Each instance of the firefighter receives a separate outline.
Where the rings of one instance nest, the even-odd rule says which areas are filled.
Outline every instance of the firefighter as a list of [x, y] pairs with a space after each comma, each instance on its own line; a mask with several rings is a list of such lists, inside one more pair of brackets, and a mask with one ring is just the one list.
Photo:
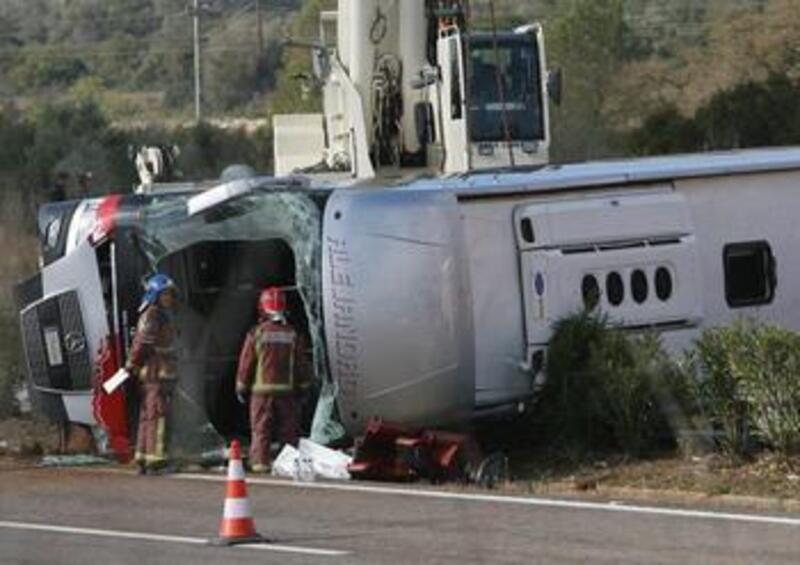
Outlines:
[[140, 315], [126, 368], [140, 381], [140, 398], [139, 421], [135, 458], [140, 474], [155, 474], [170, 471], [166, 453], [167, 429], [167, 417], [177, 375], [177, 358], [175, 346], [176, 335], [174, 321], [174, 314], [177, 303], [177, 287], [169, 277], [163, 274], [156, 274], [147, 281], [145, 294], [139, 309]]
[[249, 395], [251, 439], [249, 460], [252, 472], [269, 472], [271, 464], [271, 428], [274, 419], [278, 421], [280, 442], [296, 444], [299, 434], [299, 417], [297, 401], [298, 379], [305, 373], [304, 362], [303, 340], [287, 318], [286, 294], [281, 288], [270, 287], [262, 290], [258, 304], [259, 322], [248, 332], [241, 350], [236, 380], [236, 395], [240, 403], [246, 404]]

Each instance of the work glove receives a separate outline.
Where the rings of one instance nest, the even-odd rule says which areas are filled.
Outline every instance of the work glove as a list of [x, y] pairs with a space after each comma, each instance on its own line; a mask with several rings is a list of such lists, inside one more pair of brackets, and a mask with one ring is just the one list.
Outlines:
[[124, 369], [130, 374], [131, 378], [135, 380], [139, 380], [140, 375], [139, 374], [139, 369], [135, 367], [129, 362], [125, 364]]

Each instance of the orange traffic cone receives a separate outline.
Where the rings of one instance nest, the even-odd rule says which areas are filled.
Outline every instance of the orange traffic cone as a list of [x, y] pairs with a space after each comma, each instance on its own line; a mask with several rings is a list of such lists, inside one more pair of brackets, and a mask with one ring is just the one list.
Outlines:
[[229, 455], [229, 460], [226, 489], [226, 495], [222, 520], [220, 526], [219, 537], [214, 543], [228, 546], [237, 544], [266, 542], [267, 540], [256, 532], [255, 526], [247, 496], [244, 467], [242, 462], [239, 442], [235, 439], [231, 444]]

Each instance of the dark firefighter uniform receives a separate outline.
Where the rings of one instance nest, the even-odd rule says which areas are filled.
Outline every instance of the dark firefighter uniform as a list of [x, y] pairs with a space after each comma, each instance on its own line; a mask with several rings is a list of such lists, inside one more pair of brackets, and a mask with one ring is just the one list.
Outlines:
[[127, 366], [134, 375], [138, 375], [140, 386], [140, 400], [139, 421], [135, 459], [141, 469], [153, 470], [166, 466], [167, 419], [170, 401], [177, 377], [177, 358], [175, 346], [176, 333], [172, 317], [171, 308], [165, 308], [160, 295], [168, 291], [174, 292], [174, 287], [168, 286], [157, 293], [141, 313], [132, 345]]
[[237, 395], [241, 398], [250, 393], [250, 419], [251, 431], [250, 464], [254, 472], [266, 472], [271, 466], [270, 446], [272, 437], [271, 430], [274, 418], [278, 420], [280, 441], [296, 444], [299, 434], [299, 417], [298, 394], [307, 388], [310, 378], [310, 368], [306, 360], [308, 352], [305, 339], [286, 321], [264, 319], [248, 333], [240, 354], [236, 385]]

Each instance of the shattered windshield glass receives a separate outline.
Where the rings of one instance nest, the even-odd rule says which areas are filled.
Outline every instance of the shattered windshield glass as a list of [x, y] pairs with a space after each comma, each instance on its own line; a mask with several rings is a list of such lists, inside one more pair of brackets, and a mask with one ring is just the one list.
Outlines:
[[194, 215], [188, 214], [190, 196], [171, 197], [155, 202], [143, 210], [136, 222], [140, 248], [152, 266], [171, 275], [181, 289], [181, 306], [177, 315], [179, 338], [179, 383], [174, 397], [173, 424], [169, 445], [176, 455], [191, 457], [216, 453], [223, 444], [221, 435], [246, 436], [246, 416], [244, 408], [236, 403], [234, 388], [236, 364], [243, 337], [256, 320], [257, 293], [267, 285], [283, 286], [289, 293], [290, 319], [300, 331], [307, 331], [313, 346], [313, 366], [318, 385], [328, 381], [323, 351], [321, 304], [321, 217], [325, 194], [289, 189], [280, 190], [258, 187], [248, 194], [224, 202]]

